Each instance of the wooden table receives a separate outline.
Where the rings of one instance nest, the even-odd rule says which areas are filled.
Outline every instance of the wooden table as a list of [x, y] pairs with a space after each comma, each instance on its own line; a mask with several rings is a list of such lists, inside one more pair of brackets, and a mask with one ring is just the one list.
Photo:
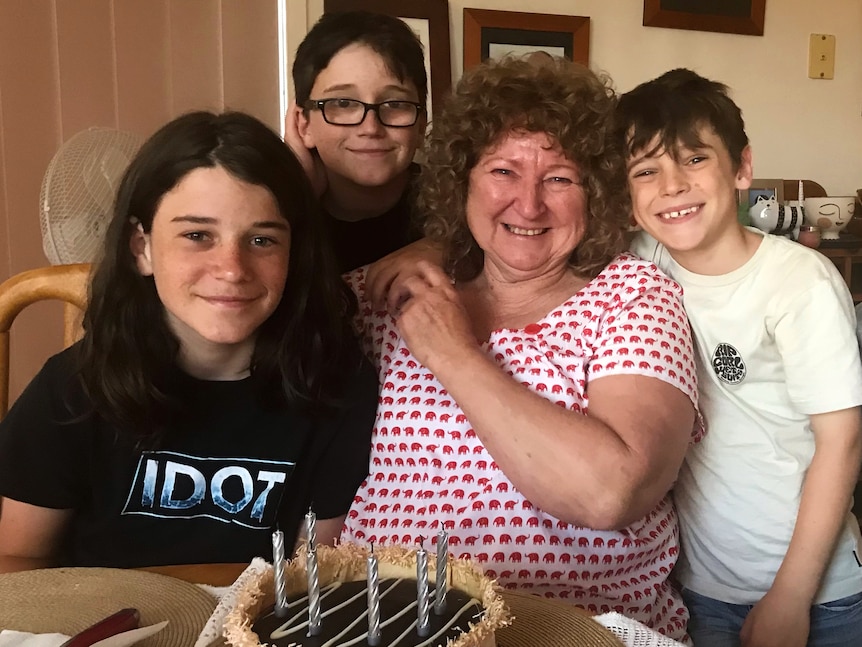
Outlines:
[[249, 564], [243, 563], [227, 563], [225, 564], [201, 564], [146, 567], [138, 570], [143, 570], [173, 577], [188, 582], [198, 584], [205, 584], [213, 586], [230, 586]]

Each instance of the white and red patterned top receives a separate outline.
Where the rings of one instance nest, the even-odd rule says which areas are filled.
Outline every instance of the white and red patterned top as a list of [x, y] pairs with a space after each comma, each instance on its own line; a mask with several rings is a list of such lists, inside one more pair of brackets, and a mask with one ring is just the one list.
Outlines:
[[[676, 561], [678, 549], [677, 517], [669, 494], [644, 518], [621, 531], [598, 531], [565, 523], [533, 506], [502, 473], [447, 390], [411, 354], [389, 314], [372, 311], [364, 297], [364, 267], [350, 274], [350, 282], [358, 295], [365, 348], [377, 365], [382, 386], [372, 444], [371, 473], [359, 490], [347, 518], [342, 540], [360, 542], [414, 544], [420, 536], [433, 537], [443, 524], [448, 530], [451, 553], [481, 563], [487, 574], [506, 587], [539, 592], [546, 596], [568, 599], [593, 612], [619, 611], [671, 636], [683, 637], [687, 614], [680, 598], [672, 590], [666, 579]], [[586, 383], [604, 375], [637, 374], [659, 378], [682, 390], [697, 405], [697, 391], [690, 333], [678, 285], [647, 262], [624, 253], [572, 297], [539, 321], [520, 329], [495, 330], [483, 347], [502, 369], [530, 389], [572, 411], [587, 412]], [[701, 423], [692, 431], [692, 441], [700, 440]]]

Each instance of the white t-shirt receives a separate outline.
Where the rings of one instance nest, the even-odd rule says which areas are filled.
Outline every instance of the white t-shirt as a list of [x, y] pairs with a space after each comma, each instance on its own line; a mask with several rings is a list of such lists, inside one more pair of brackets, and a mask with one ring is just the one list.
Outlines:
[[[631, 249], [659, 266], [684, 287], [683, 301], [695, 336], [701, 408], [709, 430], [702, 442], [690, 449], [675, 491], [681, 526], [683, 555], [678, 569], [680, 581], [694, 592], [731, 603], [754, 604], [769, 590], [789, 545], [801, 497], [802, 485], [816, 445], [808, 416], [862, 405], [862, 369], [857, 349], [855, 312], [850, 294], [833, 264], [822, 255], [785, 238], [767, 235], [752, 258], [739, 269], [721, 276], [698, 275], [681, 268], [657, 241], [641, 233]], [[857, 523], [848, 508], [846, 522], [814, 603], [831, 601], [862, 591], [862, 544]]]

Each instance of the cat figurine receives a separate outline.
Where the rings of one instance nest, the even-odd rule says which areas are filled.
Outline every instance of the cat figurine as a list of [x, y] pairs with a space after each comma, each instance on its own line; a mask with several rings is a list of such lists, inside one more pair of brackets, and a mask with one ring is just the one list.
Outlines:
[[755, 203], [749, 209], [749, 216], [752, 225], [764, 232], [789, 237], [796, 241], [803, 218], [802, 207], [779, 205], [775, 197], [758, 196]]

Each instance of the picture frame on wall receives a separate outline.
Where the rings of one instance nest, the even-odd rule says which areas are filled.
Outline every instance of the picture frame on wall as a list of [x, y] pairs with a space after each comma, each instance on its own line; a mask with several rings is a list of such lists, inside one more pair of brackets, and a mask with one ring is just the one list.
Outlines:
[[537, 51], [544, 51], [554, 56], [560, 56], [585, 65], [589, 65], [590, 17], [464, 8], [463, 13], [464, 37], [463, 61], [465, 70], [489, 58], [498, 58], [507, 54], [522, 55]]
[[749, 208], [754, 205], [759, 197], [767, 198], [774, 197], [780, 206], [784, 201], [784, 183], [783, 179], [753, 179], [748, 190], [739, 190], [739, 206], [747, 213]]
[[432, 114], [442, 103], [451, 86], [451, 62], [448, 0], [324, 0], [324, 12], [351, 11], [362, 10], [394, 16], [404, 20], [417, 34], [424, 47], [429, 84], [429, 98], [428, 113]]
[[644, 0], [643, 25], [645, 26], [763, 36], [764, 30], [766, 0]]

